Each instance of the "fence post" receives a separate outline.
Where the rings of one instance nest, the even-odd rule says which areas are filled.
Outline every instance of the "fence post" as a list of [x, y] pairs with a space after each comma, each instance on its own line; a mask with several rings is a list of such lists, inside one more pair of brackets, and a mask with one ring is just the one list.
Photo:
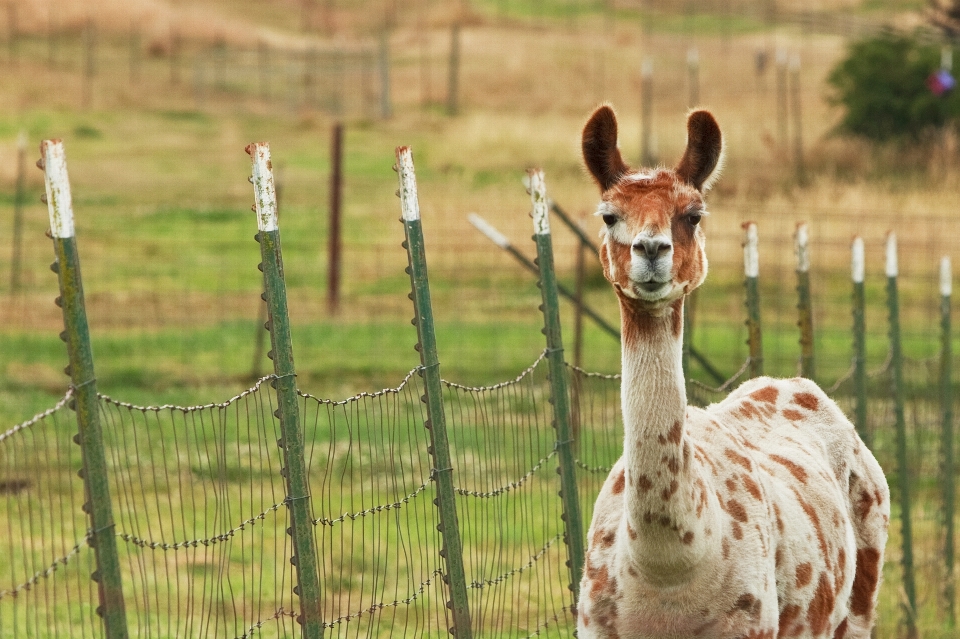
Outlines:
[[99, 603], [96, 613], [102, 617], [106, 639], [126, 639], [128, 634], [114, 521], [112, 511], [105, 450], [100, 422], [97, 389], [74, 228], [71, 193], [63, 146], [61, 140], [44, 140], [41, 144], [41, 159], [37, 165], [45, 172], [45, 194], [43, 200], [47, 203], [56, 260], [50, 268], [58, 274], [60, 294], [56, 301], [63, 311], [65, 330], [61, 335], [67, 346], [69, 364], [65, 371], [70, 377], [73, 396], [70, 406], [76, 412], [79, 430], [73, 441], [80, 445], [83, 467], [80, 474], [84, 481], [86, 500], [82, 508], [90, 518], [89, 544], [94, 548], [97, 570], [90, 576], [98, 585]]
[[910, 482], [907, 460], [907, 450], [902, 373], [902, 355], [899, 314], [898, 288], [897, 284], [898, 270], [896, 234], [888, 231], [886, 247], [886, 271], [889, 315], [891, 360], [893, 375], [893, 391], [895, 419], [897, 456], [897, 471], [900, 496], [900, 511], [902, 535], [902, 555], [903, 585], [907, 600], [906, 625], [909, 639], [916, 637], [916, 602], [912, 545]]
[[743, 223], [744, 235], [743, 247], [744, 251], [744, 261], [747, 316], [746, 324], [748, 328], [749, 365], [750, 377], [756, 377], [763, 375], [763, 354], [759, 294], [758, 286], [759, 266], [758, 239], [757, 225], [753, 222]]
[[459, 83], [461, 48], [461, 27], [459, 22], [454, 22], [451, 27], [451, 33], [448, 69], [448, 81], [447, 114], [450, 116], [456, 116], [459, 112]]
[[564, 539], [567, 546], [571, 582], [569, 586], [573, 596], [574, 609], [579, 601], [579, 587], [585, 559], [583, 524], [578, 495], [574, 454], [574, 441], [571, 427], [566, 365], [564, 359], [559, 308], [559, 296], [555, 272], [549, 221], [549, 207], [542, 170], [533, 170], [529, 172], [530, 178], [530, 192], [533, 210], [534, 239], [536, 243], [540, 278], [539, 284], [543, 303], [541, 307], [544, 317], [547, 347], [546, 351], [550, 374], [551, 392], [557, 441], [561, 487], [560, 496], [563, 503]]
[[795, 239], [798, 283], [797, 287], [799, 319], [801, 356], [800, 361], [801, 376], [811, 380], [815, 377], [814, 339], [812, 306], [809, 271], [810, 266], [808, 242], [808, 228], [806, 222], [802, 222], [797, 225]]
[[438, 528], [443, 537], [443, 549], [441, 553], [446, 563], [447, 573], [444, 580], [449, 589], [450, 600], [446, 606], [452, 611], [453, 625], [449, 632], [461, 639], [473, 637], [467, 598], [466, 581], [453, 480], [453, 473], [442, 398], [441, 380], [435, 330], [413, 160], [411, 148], [403, 146], [396, 149], [396, 169], [399, 175], [399, 189], [397, 193], [401, 200], [402, 218], [406, 238], [403, 244], [408, 254], [408, 266], [406, 270], [410, 275], [415, 314], [413, 322], [417, 327], [419, 341], [416, 347], [421, 359], [420, 375], [424, 381], [425, 395], [420, 398], [427, 406], [428, 419], [424, 426], [430, 431], [431, 444], [430, 451], [434, 465], [433, 478], [436, 483], [437, 497], [434, 503], [438, 506], [440, 521]]
[[11, 273], [11, 292], [15, 293], [19, 291], [21, 286], [23, 206], [25, 193], [25, 175], [27, 136], [26, 131], [21, 130], [18, 137], [17, 173], [16, 188], [14, 199], [14, 214], [12, 240]]
[[942, 406], [942, 441], [941, 446], [943, 453], [942, 483], [945, 530], [944, 559], [946, 568], [944, 595], [947, 605], [947, 617], [950, 628], [956, 627], [956, 590], [954, 564], [955, 552], [954, 541], [955, 529], [954, 522], [955, 484], [956, 480], [954, 462], [952, 376], [951, 312], [952, 275], [950, 258], [945, 256], [941, 259], [940, 272], [941, 314], [942, 341], [941, 346], [940, 395]]
[[341, 209], [343, 124], [338, 122], [332, 127], [331, 154], [330, 200], [330, 217], [328, 253], [328, 275], [327, 310], [330, 315], [336, 315], [339, 309], [340, 293], [341, 251]]
[[852, 249], [851, 270], [853, 286], [853, 341], [854, 355], [853, 359], [854, 371], [854, 384], [856, 401], [855, 410], [856, 429], [861, 438], [869, 448], [872, 444], [872, 437], [867, 427], [867, 397], [865, 309], [865, 294], [864, 289], [865, 269], [864, 244], [861, 237], [857, 236], [853, 238]]
[[258, 231], [256, 238], [260, 244], [262, 261], [260, 267], [264, 277], [265, 293], [263, 297], [267, 303], [269, 319], [264, 327], [270, 332], [272, 350], [268, 355], [274, 362], [274, 378], [270, 385], [277, 391], [278, 408], [273, 415], [280, 420], [281, 439], [277, 442], [283, 453], [285, 467], [281, 470], [287, 486], [286, 502], [291, 523], [288, 533], [292, 536], [293, 554], [290, 561], [295, 566], [298, 582], [293, 592], [300, 597], [301, 613], [297, 619], [302, 627], [302, 636], [306, 639], [317, 639], [322, 636], [321, 602], [313, 520], [306, 471], [303, 436], [299, 416], [295, 371], [278, 226], [276, 194], [268, 143], [253, 143], [245, 148], [252, 159], [252, 182], [254, 186]]

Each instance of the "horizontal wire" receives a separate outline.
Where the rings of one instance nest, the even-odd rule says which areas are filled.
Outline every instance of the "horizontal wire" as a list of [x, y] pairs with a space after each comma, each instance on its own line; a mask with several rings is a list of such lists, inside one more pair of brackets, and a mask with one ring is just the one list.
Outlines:
[[430, 577], [421, 583], [416, 591], [410, 596], [404, 599], [385, 603], [382, 602], [374, 604], [367, 608], [351, 614], [340, 617], [330, 622], [323, 623], [323, 627], [328, 628], [333, 628], [343, 623], [360, 617], [364, 614], [372, 614], [386, 608], [408, 605], [417, 600], [433, 582], [434, 578], [438, 576], [443, 576], [443, 570], [438, 568], [431, 573]]
[[332, 526], [348, 519], [353, 520], [373, 514], [386, 511], [399, 509], [404, 505], [411, 501], [426, 489], [432, 479], [432, 474], [430, 479], [429, 479], [412, 492], [399, 501], [373, 507], [352, 513], [344, 513], [335, 519], [321, 518], [312, 520], [314, 525]]
[[46, 568], [37, 572], [28, 580], [16, 586], [11, 590], [0, 590], [0, 599], [9, 596], [16, 596], [19, 592], [29, 590], [32, 586], [37, 584], [40, 580], [48, 577], [56, 571], [60, 565], [66, 565], [72, 557], [78, 554], [85, 543], [92, 539], [92, 534], [88, 533], [65, 555], [57, 559]]
[[528, 471], [517, 480], [492, 491], [486, 492], [473, 491], [461, 488], [455, 488], [455, 492], [459, 495], [479, 498], [484, 499], [498, 496], [518, 488], [537, 472], [546, 462], [558, 453], [556, 448], [545, 457], [541, 459]]
[[514, 575], [522, 573], [531, 568], [545, 555], [553, 544], [562, 538], [563, 533], [559, 533], [546, 542], [542, 548], [525, 564], [493, 579], [485, 579], [482, 581], [475, 580], [468, 585], [468, 588], [475, 589], [481, 589], [490, 586], [498, 585]]
[[245, 529], [248, 525], [252, 525], [259, 520], [265, 520], [268, 514], [276, 511], [285, 505], [288, 500], [273, 505], [261, 513], [240, 523], [237, 527], [226, 532], [209, 538], [170, 543], [150, 541], [125, 533], [118, 533], [118, 537], [127, 542], [142, 548], [169, 550], [175, 550], [183, 548], [213, 545], [217, 543], [226, 541], [233, 537], [236, 533]]
[[30, 419], [20, 424], [14, 426], [0, 435], [0, 443], [20, 431], [28, 428], [43, 420], [64, 407], [73, 395], [72, 388], [67, 390], [64, 396], [52, 407], [36, 415]]

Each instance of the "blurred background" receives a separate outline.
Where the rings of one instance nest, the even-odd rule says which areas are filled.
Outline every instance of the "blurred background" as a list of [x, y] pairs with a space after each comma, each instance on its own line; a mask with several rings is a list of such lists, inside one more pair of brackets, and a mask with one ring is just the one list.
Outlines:
[[[226, 400], [270, 372], [246, 144], [270, 141], [277, 181], [283, 251], [299, 388], [333, 400], [398, 384], [418, 363], [394, 164], [395, 146], [413, 146], [443, 376], [469, 386], [514, 379], [544, 351], [536, 277], [469, 223], [473, 212], [498, 229], [521, 255], [535, 256], [524, 177], [529, 167], [543, 167], [549, 195], [572, 223], [552, 222], [558, 275], [603, 321], [618, 327], [618, 306], [589, 245], [598, 236], [597, 189], [581, 165], [580, 128], [597, 104], [610, 103], [619, 115], [621, 152], [633, 166], [674, 165], [684, 150], [686, 112], [695, 105], [713, 110], [725, 134], [727, 166], [707, 199], [711, 215], [704, 219], [711, 275], [690, 307], [692, 344], [713, 370], [694, 360], [689, 375], [712, 386], [740, 371], [748, 355], [742, 244], [744, 222], [757, 222], [765, 373], [797, 375], [800, 357], [794, 236], [798, 222], [809, 227], [816, 379], [825, 389], [847, 379], [852, 357], [850, 243], [859, 234], [866, 247], [866, 350], [871, 379], [870, 429], [885, 470], [895, 469], [883, 245], [890, 230], [899, 239], [901, 318], [907, 373], [911, 479], [920, 495], [923, 636], [952, 637], [957, 592], [941, 593], [944, 534], [938, 488], [944, 486], [940, 433], [940, 258], [959, 260], [960, 92], [954, 88], [954, 44], [960, 31], [960, 2], [937, 0], [0, 0], [0, 433], [56, 403], [68, 386], [51, 246], [41, 172], [34, 167], [42, 138], [64, 139], [99, 391], [125, 403], [189, 405]], [[586, 511], [618, 447], [616, 379], [573, 375], [597, 404], [578, 408], [604, 425], [584, 435], [598, 451], [580, 470], [590, 475]], [[619, 343], [597, 323], [585, 318], [580, 330], [572, 304], [562, 303], [567, 362], [601, 373], [619, 372]], [[904, 631], [897, 537], [890, 540], [880, 636]], [[62, 436], [5, 461], [29, 478], [44, 462], [74, 470], [79, 461], [54, 462], [48, 448]], [[324, 489], [339, 499], [367, 476], [380, 450], [374, 445], [355, 469]], [[525, 455], [510, 478], [524, 481], [553, 454], [515, 445]], [[514, 570], [551, 546], [532, 536], [503, 564]], [[180, 476], [180, 491], [205, 491], [207, 456]], [[267, 416], [262, 439], [249, 458], [268, 464], [274, 436]], [[488, 436], [500, 412], [492, 411], [456, 437]], [[188, 431], [186, 410], [155, 429], [174, 439]], [[408, 386], [411, 432], [423, 437], [416, 392]], [[86, 527], [82, 515], [56, 554], [65, 556]], [[495, 439], [509, 442], [520, 430], [508, 419]], [[363, 562], [370, 542], [358, 533], [354, 561]], [[852, 389], [839, 383], [837, 397], [852, 412]], [[283, 502], [281, 482], [270, 468], [275, 494], [264, 503]], [[245, 458], [236, 471], [259, 491], [267, 480], [243, 474]], [[465, 453], [463, 467], [499, 460]], [[428, 485], [413, 473], [406, 500]], [[724, 396], [696, 386], [698, 403]], [[494, 391], [450, 386], [466, 397]], [[343, 581], [364, 569], [344, 564]], [[74, 428], [69, 414], [59, 417], [65, 434]], [[122, 466], [130, 450], [120, 446], [115, 465]], [[180, 536], [211, 537], [219, 528]], [[311, 442], [334, 440], [319, 429]], [[549, 452], [552, 432], [538, 433]], [[30, 484], [0, 487], [17, 493]]]

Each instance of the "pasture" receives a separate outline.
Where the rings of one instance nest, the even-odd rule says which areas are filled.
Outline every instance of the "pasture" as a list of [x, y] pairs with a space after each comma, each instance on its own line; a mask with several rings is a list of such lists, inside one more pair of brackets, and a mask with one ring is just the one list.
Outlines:
[[[133, 2], [127, 13], [104, 1], [97, 25], [96, 69], [86, 71], [86, 15], [40, 0], [21, 4], [15, 40], [8, 26], [0, 59], [0, 347], [0, 433], [57, 403], [69, 384], [52, 261], [41, 171], [33, 169], [39, 139], [60, 137], [66, 145], [99, 391], [137, 406], [195, 406], [232, 398], [272, 370], [264, 348], [257, 359], [263, 301], [246, 143], [269, 139], [278, 182], [285, 274], [300, 391], [334, 401], [398, 385], [418, 363], [394, 171], [393, 148], [410, 144], [416, 163], [442, 374], [452, 382], [478, 387], [516, 378], [544, 351], [536, 280], [468, 224], [467, 213], [479, 212], [529, 257], [535, 254], [522, 177], [531, 165], [544, 168], [549, 194], [595, 235], [596, 189], [580, 166], [579, 130], [594, 105], [609, 100], [621, 116], [620, 148], [634, 161], [641, 156], [644, 60], [653, 66], [650, 153], [669, 166], [681, 154], [690, 92], [689, 50], [698, 49], [698, 102], [714, 111], [727, 139], [727, 169], [708, 198], [707, 241], [711, 272], [697, 302], [692, 342], [727, 377], [747, 359], [740, 224], [752, 219], [759, 228], [766, 373], [794, 376], [799, 356], [792, 233], [799, 221], [810, 223], [817, 381], [827, 388], [848, 371], [851, 360], [849, 245], [855, 233], [867, 243], [867, 368], [884, 371], [888, 350], [882, 246], [887, 230], [896, 230], [901, 245], [901, 316], [907, 371], [921, 637], [953, 637], [944, 614], [937, 476], [939, 307], [936, 271], [941, 254], [958, 263], [958, 140], [952, 131], [922, 149], [875, 148], [830, 134], [838, 116], [824, 79], [854, 35], [804, 25], [800, 10], [910, 28], [922, 3], [777, 3], [780, 19], [768, 21], [761, 2], [706, 3], [697, 11], [663, 2], [483, 1], [310, 3], [256, 2], [162, 3], [160, 26], [138, 30], [137, 77], [130, 72], [132, 26], [157, 7]], [[283, 484], [277, 462], [271, 392], [257, 391], [224, 409], [140, 411], [107, 402], [103, 408], [122, 528], [140, 540], [206, 539], [262, 515], [235, 546], [157, 551], [129, 544], [128, 586], [139, 636], [241, 636], [256, 622], [295, 605], [290, 564], [254, 571], [255, 558], [287, 554]], [[317, 530], [328, 619], [398, 596], [419, 599], [340, 626], [340, 634], [445, 634], [430, 476], [416, 374], [388, 406], [363, 397], [338, 406], [301, 397], [319, 518], [334, 519], [418, 494], [392, 524], [339, 522]], [[485, 494], [529, 475], [528, 490], [498, 499], [461, 497], [468, 576], [481, 584], [538, 559], [500, 590], [470, 589], [476, 634], [486, 637], [566, 632], [563, 552], [542, 361], [513, 391], [446, 389], [459, 488]], [[4, 472], [34, 478], [59, 510], [21, 519], [11, 497], [0, 512], [11, 539], [37, 537], [0, 556], [0, 592], [70, 551], [86, 531], [73, 413], [63, 408], [43, 422], [50, 429], [0, 460]], [[580, 480], [584, 517], [589, 518], [595, 491], [619, 449], [616, 380], [582, 377], [584, 439]], [[381, 22], [388, 23], [392, 117], [382, 118], [377, 63], [306, 77], [299, 58], [275, 57], [269, 90], [261, 92], [251, 31], [279, 52], [309, 48], [379, 51]], [[0, 635], [67, 633], [70, 614], [93, 635], [98, 619], [79, 602], [95, 599], [90, 553], [68, 567], [72, 584], [43, 609], [0, 627]], [[330, 126], [345, 122], [342, 295], [338, 314], [326, 310]], [[795, 105], [780, 119], [776, 51], [798, 56], [804, 173], [799, 180], [794, 158]], [[879, 457], [893, 483], [895, 460], [887, 372], [872, 377], [870, 417]], [[903, 628], [896, 512], [885, 567], [879, 636], [896, 636]], [[18, 132], [29, 137], [19, 290], [11, 290], [12, 234]], [[587, 371], [618, 372], [619, 344], [589, 321], [584, 325], [580, 366]], [[616, 300], [589, 255], [583, 297], [604, 318], [617, 325]], [[577, 239], [555, 222], [554, 248], [560, 282], [574, 289]], [[450, 24], [461, 18], [458, 115], [446, 114]], [[255, 630], [262, 636], [296, 634], [294, 619], [281, 614]], [[560, 304], [569, 364], [573, 362], [573, 308]], [[172, 24], [181, 24], [178, 80], [172, 79]], [[349, 85], [341, 102], [323, 98], [337, 83]], [[848, 386], [839, 387], [839, 401], [852, 407]], [[695, 364], [693, 378], [717, 385]], [[767, 53], [767, 67], [758, 72], [757, 52]]]

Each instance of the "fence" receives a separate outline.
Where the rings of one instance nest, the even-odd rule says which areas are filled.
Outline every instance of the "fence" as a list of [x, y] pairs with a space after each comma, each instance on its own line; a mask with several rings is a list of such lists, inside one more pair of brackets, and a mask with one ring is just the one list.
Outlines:
[[[47, 141], [42, 148], [50, 215], [69, 358], [70, 390], [54, 407], [0, 434], [0, 601], [0, 637], [27, 636], [342, 636], [567, 636], [572, 627], [583, 554], [584, 528], [600, 486], [620, 452], [619, 377], [585, 372], [564, 362], [546, 194], [540, 172], [530, 177], [546, 340], [544, 354], [515, 379], [491, 386], [467, 387], [441, 378], [415, 180], [409, 148], [398, 149], [402, 214], [421, 362], [397, 387], [333, 402], [298, 390], [289, 328], [273, 179], [268, 146], [251, 145], [258, 231], [274, 372], [227, 402], [197, 406], [141, 406], [97, 394], [62, 145]], [[955, 605], [952, 417], [949, 266], [941, 270], [942, 358], [919, 362], [904, 358], [899, 346], [895, 236], [887, 244], [887, 280], [891, 338], [890, 359], [879, 371], [867, 371], [862, 350], [863, 242], [853, 244], [854, 366], [830, 388], [874, 449], [899, 491], [881, 601], [881, 636], [920, 631], [925, 636], [951, 636]], [[744, 375], [758, 373], [762, 357], [758, 228], [745, 228], [750, 357], [738, 374], [718, 389], [690, 383], [690, 398], [699, 405], [720, 397]], [[807, 309], [804, 230], [798, 233], [800, 320]], [[811, 345], [812, 321], [801, 321], [802, 340]]]

